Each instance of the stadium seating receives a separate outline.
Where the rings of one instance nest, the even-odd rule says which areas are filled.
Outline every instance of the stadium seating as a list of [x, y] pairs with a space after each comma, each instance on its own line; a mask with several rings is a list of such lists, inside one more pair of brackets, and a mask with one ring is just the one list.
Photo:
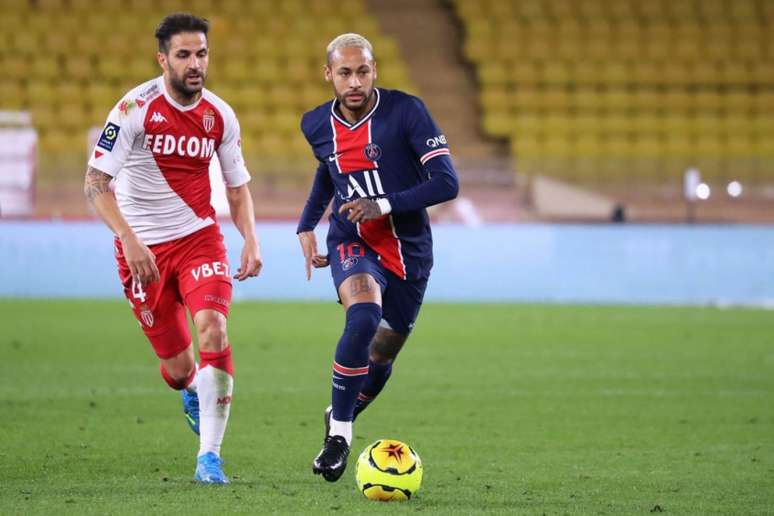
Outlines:
[[[210, 44], [212, 49], [208, 87], [234, 105], [243, 130], [243, 146], [251, 168], [258, 173], [270, 157], [278, 164], [271, 168], [281, 171], [284, 162], [302, 157], [309, 161], [311, 154], [298, 129], [301, 113], [331, 98], [330, 87], [323, 81], [324, 48], [339, 33], [350, 31], [364, 33], [374, 44], [381, 71], [379, 83], [384, 86], [413, 90], [396, 43], [381, 32], [375, 20], [366, 12], [364, 0], [159, 0], [0, 0], [0, 63], [5, 74], [0, 79], [0, 109], [29, 110], [41, 137], [41, 156], [55, 163], [62, 154], [85, 156], [88, 128], [103, 124], [108, 112], [128, 89], [161, 73], [155, 61], [156, 42], [152, 34], [159, 20], [169, 12], [188, 11], [211, 20]], [[300, 169], [289, 167], [287, 174]]]
[[454, 8], [465, 29], [464, 54], [474, 64], [479, 82], [483, 130], [491, 136], [509, 139], [517, 170], [527, 173], [549, 173], [579, 182], [592, 183], [618, 178], [622, 182], [662, 182], [677, 179], [686, 166], [700, 164], [703, 174], [717, 181], [735, 179], [755, 182], [774, 174], [770, 152], [774, 138], [774, 45], [770, 36], [774, 23], [774, 1], [762, 0], [455, 0]]

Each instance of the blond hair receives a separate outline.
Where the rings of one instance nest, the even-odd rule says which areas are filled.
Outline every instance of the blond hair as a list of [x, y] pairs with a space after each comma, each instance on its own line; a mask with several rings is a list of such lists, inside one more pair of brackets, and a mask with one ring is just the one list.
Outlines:
[[372, 60], [374, 54], [372, 44], [364, 37], [355, 33], [346, 33], [338, 36], [329, 43], [326, 50], [328, 63], [330, 63], [332, 55], [335, 51], [345, 48], [361, 48], [366, 50], [371, 54]]

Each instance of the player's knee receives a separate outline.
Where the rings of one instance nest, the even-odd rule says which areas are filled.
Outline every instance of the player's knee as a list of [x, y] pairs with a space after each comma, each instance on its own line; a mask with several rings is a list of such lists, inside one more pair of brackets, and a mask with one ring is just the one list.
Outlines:
[[361, 367], [368, 363], [369, 345], [377, 329], [381, 316], [381, 306], [375, 303], [357, 303], [352, 305], [347, 309], [344, 333], [337, 347], [335, 358], [337, 363], [346, 367]]
[[381, 325], [380, 326], [370, 346], [369, 360], [374, 363], [381, 365], [387, 365], [393, 362], [397, 356], [406, 340], [408, 336], [398, 333]]
[[351, 337], [359, 339], [365, 338], [370, 340], [376, 333], [381, 318], [382, 312], [381, 306], [375, 303], [357, 303], [349, 307], [346, 314], [346, 331]]
[[174, 389], [179, 390], [186, 388], [193, 378], [195, 371], [195, 363], [191, 360], [180, 360], [178, 361], [165, 361], [160, 364], [160, 368], [161, 376], [170, 387]]
[[215, 312], [198, 318], [196, 322], [197, 331], [200, 349], [209, 352], [219, 352], [226, 348], [228, 344], [226, 325], [226, 318], [221, 313]]
[[225, 349], [228, 345], [227, 335], [225, 325], [213, 324], [204, 327], [199, 333], [199, 346], [201, 350], [212, 352], [219, 352]]

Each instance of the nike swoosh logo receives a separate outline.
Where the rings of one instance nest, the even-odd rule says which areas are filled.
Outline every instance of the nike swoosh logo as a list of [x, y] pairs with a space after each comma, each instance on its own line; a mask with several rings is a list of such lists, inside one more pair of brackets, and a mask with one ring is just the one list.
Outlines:
[[328, 157], [328, 160], [331, 162], [337, 161], [335, 160], [340, 156], [336, 154], [333, 154]]

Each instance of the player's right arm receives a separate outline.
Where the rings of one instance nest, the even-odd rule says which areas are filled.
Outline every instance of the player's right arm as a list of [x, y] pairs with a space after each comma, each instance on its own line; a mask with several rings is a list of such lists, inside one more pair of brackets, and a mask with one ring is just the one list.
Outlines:
[[153, 281], [159, 280], [159, 272], [155, 262], [155, 257], [148, 247], [138, 238], [121, 213], [114, 195], [109, 186], [110, 180], [120, 172], [131, 151], [135, 138], [142, 130], [142, 121], [139, 108], [132, 97], [128, 97], [116, 105], [108, 116], [105, 127], [99, 138], [89, 161], [85, 179], [84, 193], [99, 216], [121, 241], [125, 259], [135, 282], [144, 287]]
[[115, 198], [109, 186], [111, 176], [93, 167], [89, 166], [86, 173], [84, 191], [85, 195], [99, 216], [121, 241], [125, 259], [132, 275], [133, 279], [143, 287], [152, 282], [160, 279], [159, 271], [155, 262], [155, 257], [148, 247], [142, 243], [121, 214]]
[[312, 267], [319, 268], [328, 266], [327, 256], [318, 254], [317, 243], [314, 229], [324, 213], [334, 194], [334, 186], [325, 163], [320, 161], [310, 193], [301, 216], [297, 230], [300, 244], [304, 255], [307, 280], [311, 280]]

